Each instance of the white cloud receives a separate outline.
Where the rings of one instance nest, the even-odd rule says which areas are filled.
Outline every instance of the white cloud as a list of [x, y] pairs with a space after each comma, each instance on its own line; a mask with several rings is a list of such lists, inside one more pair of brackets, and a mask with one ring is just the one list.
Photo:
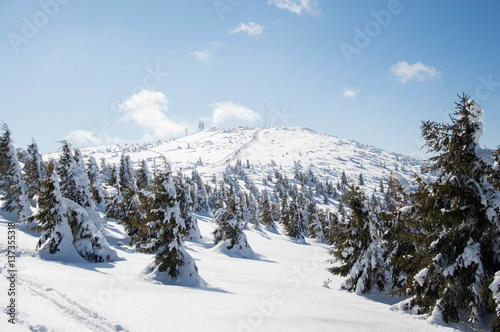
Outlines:
[[131, 97], [119, 106], [122, 113], [122, 121], [134, 121], [144, 132], [143, 140], [162, 139], [171, 138], [181, 134], [185, 131], [186, 124], [175, 121], [169, 118], [166, 114], [168, 103], [168, 99], [163, 93], [149, 90], [142, 90]]
[[105, 133], [99, 131], [79, 130], [69, 132], [71, 133], [64, 138], [74, 145], [80, 148], [103, 145], [112, 144], [117, 144], [122, 143], [122, 139], [112, 137]]
[[319, 4], [318, 0], [268, 0], [268, 4], [272, 4], [281, 9], [287, 10], [298, 15], [302, 15], [304, 13], [308, 13], [314, 15], [319, 15], [321, 12], [319, 8]]
[[233, 29], [228, 31], [229, 34], [233, 34], [241, 32], [247, 33], [249, 36], [253, 36], [253, 37], [262, 35], [265, 28], [261, 25], [255, 22], [249, 22], [248, 24], [242, 23], [241, 23], [239, 27]]
[[420, 61], [413, 64], [409, 64], [405, 61], [397, 63], [390, 68], [390, 72], [397, 78], [400, 83], [405, 83], [409, 81], [417, 81], [422, 82], [439, 78], [441, 74], [438, 70], [431, 66], [425, 65]]
[[228, 101], [230, 102], [221, 102], [212, 104], [213, 112], [211, 121], [214, 125], [218, 125], [222, 123], [228, 119], [233, 118], [241, 120], [252, 123], [259, 119], [260, 115], [251, 109], [235, 103]]
[[343, 98], [353, 98], [357, 97], [357, 96], [360, 91], [359, 89], [352, 89], [345, 87], [344, 86]]
[[205, 63], [209, 63], [210, 61], [211, 56], [215, 53], [215, 51], [223, 45], [220, 41], [215, 41], [217, 42], [210, 42], [210, 45], [207, 47], [202, 51], [194, 51], [190, 53], [195, 56], [198, 60]]

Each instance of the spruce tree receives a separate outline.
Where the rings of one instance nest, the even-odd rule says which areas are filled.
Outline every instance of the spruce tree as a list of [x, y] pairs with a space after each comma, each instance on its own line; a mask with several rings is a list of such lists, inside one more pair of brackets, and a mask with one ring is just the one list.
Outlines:
[[130, 188], [132, 184], [132, 182], [134, 178], [131, 159], [130, 160], [130, 156], [122, 154], [120, 161], [119, 169], [118, 173], [119, 181], [120, 188]]
[[142, 160], [139, 168], [136, 172], [137, 186], [139, 190], [146, 189], [149, 185], [151, 181], [151, 175], [146, 161]]
[[184, 220], [186, 228], [186, 239], [194, 241], [200, 241], [202, 237], [199, 229], [197, 220], [193, 213], [193, 202], [192, 202], [188, 186], [185, 182], [181, 173], [178, 173], [177, 176], [173, 177], [173, 181], [176, 189], [176, 196], [179, 203], [180, 209], [180, 216]]
[[344, 277], [348, 276], [347, 280], [343, 283], [342, 288], [359, 293], [364, 293], [368, 292], [376, 285], [378, 289], [383, 290], [386, 282], [385, 277], [385, 269], [383, 257], [384, 251], [378, 222], [373, 212], [369, 209], [368, 200], [362, 190], [357, 186], [348, 186], [343, 201], [350, 210], [347, 220], [339, 222], [337, 226], [339, 229], [334, 247], [331, 253], [335, 259], [330, 262], [339, 262], [340, 265], [329, 268], [330, 272]]
[[88, 179], [90, 183], [91, 196], [95, 203], [99, 204], [103, 203], [106, 196], [105, 193], [102, 181], [101, 182], [100, 172], [95, 158], [91, 156], [88, 161], [86, 166], [87, 174]]
[[254, 254], [253, 251], [248, 243], [247, 238], [243, 230], [244, 228], [244, 220], [239, 207], [239, 200], [236, 196], [232, 186], [230, 186], [226, 199], [223, 198], [219, 208], [214, 211], [213, 218], [217, 226], [213, 233], [214, 237], [214, 244], [219, 245], [222, 252], [231, 255], [236, 255], [248, 258], [253, 258]]
[[490, 299], [487, 283], [500, 268], [499, 228], [500, 214], [498, 204], [495, 199], [499, 194], [487, 180], [492, 168], [485, 156], [490, 152], [480, 149], [479, 142], [483, 129], [482, 108], [464, 94], [457, 103], [449, 124], [438, 123], [430, 121], [423, 122], [421, 128], [427, 150], [435, 156], [430, 158], [431, 165], [424, 170], [440, 174], [434, 182], [418, 178], [418, 189], [415, 195], [414, 217], [409, 228], [415, 230], [412, 238], [417, 250], [406, 266], [408, 276], [406, 285], [401, 291], [411, 295], [406, 307], [417, 308], [419, 313], [432, 314], [433, 320], [450, 323], [459, 321], [461, 312], [465, 311], [472, 323], [480, 319], [485, 310]]
[[306, 229], [307, 229], [307, 220], [305, 215], [305, 211], [303, 210], [299, 200], [300, 200], [297, 193], [295, 196], [293, 196], [288, 207], [288, 210], [286, 218], [282, 220], [285, 230], [286, 235], [299, 241], [304, 241]]
[[55, 171], [55, 166], [53, 162], [50, 162], [47, 168], [47, 174], [42, 180], [40, 184], [38, 203], [38, 212], [34, 215], [28, 218], [28, 221], [37, 222], [37, 226], [31, 227], [35, 231], [42, 234], [37, 244], [37, 249], [43, 248], [51, 254], [55, 254], [60, 250], [59, 246], [63, 240], [67, 242], [72, 242], [72, 237], [68, 221], [67, 212], [60, 190], [58, 177]]
[[40, 183], [43, 176], [43, 163], [41, 155], [38, 151], [38, 147], [35, 141], [33, 139], [32, 142], [28, 147], [27, 151], [28, 153], [28, 157], [24, 166], [24, 171], [25, 175], [24, 177], [27, 187], [27, 195], [31, 198], [35, 196], [38, 192]]
[[14, 143], [11, 138], [11, 132], [5, 123], [3, 126], [4, 133], [0, 138], [0, 166], [1, 186], [5, 191], [4, 202], [2, 206], [3, 211], [14, 212], [19, 221], [23, 221], [31, 215], [31, 211], [26, 194], [26, 187], [18, 160]]
[[276, 226], [273, 219], [271, 203], [269, 197], [269, 193], [265, 190], [264, 190], [259, 197], [258, 202], [258, 215], [257, 219], [261, 221], [264, 226], [274, 230], [276, 229]]
[[63, 197], [59, 187], [59, 180], [55, 170], [55, 166], [51, 163], [48, 168], [47, 173], [41, 184], [38, 204], [39, 208], [38, 212], [28, 219], [39, 224], [32, 228], [38, 232], [43, 232], [36, 247], [47, 253], [52, 255], [56, 254], [65, 259], [73, 260], [75, 255], [78, 255], [90, 262], [114, 261], [117, 257], [116, 252], [109, 248], [108, 244], [105, 238], [95, 226], [88, 214], [82, 207], [73, 201]]
[[408, 182], [406, 180], [396, 173], [391, 173], [389, 177], [387, 188], [385, 195], [384, 203], [386, 210], [390, 211], [394, 211], [403, 207], [411, 204], [410, 195], [410, 190]]
[[147, 269], [148, 272], [156, 274], [165, 274], [174, 280], [186, 279], [195, 281], [199, 278], [196, 265], [194, 261], [184, 248], [184, 241], [187, 231], [185, 221], [181, 216], [180, 208], [177, 199], [175, 186], [172, 180], [172, 175], [170, 171], [166, 170], [162, 170], [156, 172], [152, 186], [152, 193], [148, 198], [145, 222], [149, 230], [151, 237], [140, 243], [140, 251], [151, 254], [155, 254], [153, 262]]

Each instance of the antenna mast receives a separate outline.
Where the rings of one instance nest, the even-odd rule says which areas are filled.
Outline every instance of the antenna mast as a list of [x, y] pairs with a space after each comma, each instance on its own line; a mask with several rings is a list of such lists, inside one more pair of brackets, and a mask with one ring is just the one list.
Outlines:
[[267, 128], [267, 104], [265, 104], [265, 127], [263, 128]]

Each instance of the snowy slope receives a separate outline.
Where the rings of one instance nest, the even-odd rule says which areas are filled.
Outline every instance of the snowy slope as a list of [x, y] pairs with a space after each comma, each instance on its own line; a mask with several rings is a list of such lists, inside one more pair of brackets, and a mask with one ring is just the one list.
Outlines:
[[[451, 327], [431, 325], [422, 317], [412, 316], [390, 308], [400, 300], [381, 294], [359, 296], [339, 289], [343, 278], [327, 273], [328, 246], [309, 239], [303, 244], [296, 243], [281, 232], [247, 229], [245, 233], [258, 259], [244, 259], [229, 257], [213, 246], [212, 235], [215, 225], [209, 216], [198, 214], [197, 218], [204, 242], [186, 242], [187, 251], [196, 261], [200, 275], [207, 284], [207, 288], [193, 288], [155, 284], [140, 277], [153, 256], [135, 252], [125, 244], [130, 243], [122, 226], [112, 219], [105, 219], [105, 233], [110, 247], [116, 250], [120, 259], [113, 263], [70, 263], [42, 260], [34, 249], [39, 236], [28, 230], [26, 225], [19, 225], [17, 233], [18, 251], [17, 264], [19, 275], [17, 287], [18, 325], [12, 326], [5, 317], [0, 320], [0, 331], [305, 331], [422, 331], [469, 330], [464, 324]], [[136, 145], [108, 146], [81, 150], [86, 155], [118, 164], [121, 153], [125, 152], [136, 162], [145, 158], [151, 166], [163, 167], [162, 154], [170, 160], [173, 170], [181, 170], [188, 175], [194, 168], [207, 180], [223, 171], [228, 164], [234, 165], [237, 159], [250, 160], [253, 168], [245, 169], [260, 189], [264, 188], [262, 177], [277, 168], [293, 179], [293, 169], [310, 170], [321, 179], [338, 180], [343, 170], [355, 181], [362, 172], [368, 191], [378, 188], [379, 182], [398, 167], [398, 174], [407, 179], [422, 166], [418, 161], [354, 142], [320, 134], [303, 128], [277, 128], [261, 129], [239, 128], [209, 130], [168, 142]], [[7, 287], [7, 248], [3, 239], [7, 239], [7, 222], [13, 218], [5, 214], [0, 219], [0, 271], [0, 294], [5, 294]], [[7, 297], [1, 295], [0, 306], [5, 309]], [[330, 289], [322, 286], [326, 279], [331, 279]], [[475, 326], [475, 330], [487, 330], [487, 326]], [[43, 158], [58, 158], [57, 153]]]
[[[424, 319], [392, 311], [390, 305], [398, 300], [376, 295], [362, 297], [340, 290], [341, 279], [326, 272], [327, 246], [308, 240], [306, 245], [296, 244], [285, 236], [265, 231], [246, 230], [249, 241], [260, 260], [231, 258], [213, 249], [211, 243], [211, 232], [214, 226], [207, 216], [197, 216], [206, 243], [187, 243], [188, 252], [196, 259], [200, 274], [209, 286], [204, 289], [156, 284], [144, 281], [139, 275], [151, 260], [151, 256], [135, 253], [119, 242], [128, 243], [122, 227], [111, 220], [106, 223], [108, 241], [122, 259], [114, 263], [65, 263], [41, 260], [34, 249], [38, 237], [20, 225], [18, 232], [18, 262], [19, 278], [17, 287], [18, 325], [7, 324], [5, 316], [0, 321], [0, 331], [267, 331], [445, 331], [451, 328], [428, 324]], [[6, 245], [0, 241], [0, 268], [2, 275], [6, 276]], [[6, 238], [7, 221], [3, 217], [0, 221], [0, 238]], [[3, 276], [0, 280], [0, 288], [3, 295], [7, 287], [7, 280]], [[330, 289], [322, 287], [323, 281], [331, 278]], [[0, 306], [5, 309], [6, 297], [1, 295]]]
[[[423, 162], [403, 155], [392, 153], [359, 143], [315, 132], [309, 129], [292, 127], [254, 128], [239, 128], [233, 129], [212, 129], [160, 144], [108, 146], [82, 149], [82, 153], [87, 156], [92, 156], [98, 160], [104, 157], [108, 163], [118, 164], [122, 152], [128, 154], [135, 163], [145, 158], [151, 166], [163, 167], [162, 155], [166, 156], [170, 162], [174, 171], [182, 170], [187, 175], [195, 168], [207, 181], [214, 175], [222, 173], [228, 164], [234, 165], [239, 158], [245, 165], [247, 159], [254, 167], [249, 174], [257, 185], [261, 183], [262, 177], [276, 169], [282, 169], [289, 178], [293, 178], [293, 170], [297, 167], [302, 171], [312, 170], [321, 180], [328, 179], [338, 181], [343, 170], [350, 179], [357, 181], [362, 172], [366, 185], [366, 189], [378, 188], [380, 179], [386, 179], [391, 171], [396, 171], [409, 180], [414, 173], [419, 173]], [[201, 165], [196, 164], [201, 157]], [[48, 157], [57, 158], [56, 154]], [[276, 166], [272, 166], [273, 160]], [[145, 150], [133, 152], [141, 149]]]

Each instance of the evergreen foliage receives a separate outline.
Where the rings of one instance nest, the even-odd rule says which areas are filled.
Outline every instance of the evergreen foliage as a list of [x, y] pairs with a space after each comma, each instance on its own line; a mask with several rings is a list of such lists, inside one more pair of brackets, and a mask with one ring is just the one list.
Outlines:
[[25, 174], [24, 178], [27, 186], [27, 190], [26, 192], [27, 196], [31, 198], [38, 194], [40, 182], [44, 174], [43, 171], [43, 161], [41, 156], [38, 151], [38, 147], [34, 139], [30, 145], [29, 145], [27, 150], [28, 154], [28, 158], [27, 158], [23, 169]]
[[14, 145], [14, 143], [11, 138], [11, 132], [5, 123], [3, 126], [4, 133], [0, 138], [0, 165], [1, 189], [5, 190], [4, 202], [1, 208], [5, 211], [15, 213], [19, 222], [27, 219], [31, 214], [31, 209], [26, 194], [26, 185], [24, 181]]
[[423, 122], [421, 129], [428, 151], [434, 154], [426, 171], [440, 173], [436, 181], [426, 181], [418, 177], [418, 189], [414, 197], [415, 202], [413, 219], [407, 229], [414, 230], [411, 239], [416, 249], [411, 260], [405, 266], [408, 276], [405, 287], [400, 290], [410, 295], [411, 299], [406, 305], [410, 308], [418, 308], [418, 312], [432, 314], [433, 319], [449, 323], [459, 321], [461, 312], [465, 311], [472, 323], [478, 320], [487, 307], [490, 297], [485, 298], [488, 288], [488, 282], [500, 268], [499, 227], [500, 216], [498, 204], [498, 194], [488, 181], [488, 176], [491, 172], [491, 167], [482, 156], [486, 152], [479, 147], [478, 142], [483, 130], [482, 109], [465, 94], [457, 101], [450, 125], [428, 121]]
[[328, 268], [331, 273], [349, 277], [341, 286], [345, 289], [359, 293], [365, 293], [370, 291], [373, 286], [377, 286], [381, 291], [385, 286], [385, 269], [383, 256], [384, 251], [378, 222], [374, 214], [368, 207], [368, 200], [362, 190], [357, 186], [348, 186], [343, 201], [350, 210], [350, 213], [346, 220], [338, 223], [339, 232], [333, 249], [331, 253], [340, 265]]
[[95, 158], [91, 156], [88, 161], [86, 166], [87, 174], [88, 179], [90, 184], [91, 196], [94, 202], [98, 204], [103, 203], [106, 196], [102, 181], [101, 180], [100, 172]]
[[170, 171], [163, 170], [156, 173], [152, 186], [152, 193], [148, 198], [146, 214], [144, 221], [149, 230], [150, 237], [144, 241], [140, 241], [140, 251], [151, 254], [155, 254], [153, 263], [148, 269], [152, 271], [156, 270], [160, 272], [168, 274], [171, 278], [176, 280], [181, 276], [180, 271], [187, 261], [191, 262], [193, 269], [188, 273], [197, 275], [197, 268], [192, 259], [183, 247], [184, 239], [187, 233], [186, 222], [181, 216], [180, 208], [177, 199], [175, 186], [172, 180], [172, 175]]

